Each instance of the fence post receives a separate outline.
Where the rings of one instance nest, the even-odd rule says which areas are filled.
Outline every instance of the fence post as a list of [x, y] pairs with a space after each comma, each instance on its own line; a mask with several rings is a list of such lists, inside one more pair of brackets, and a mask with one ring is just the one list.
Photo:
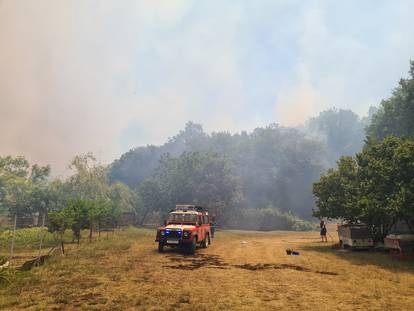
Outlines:
[[12, 262], [14, 246], [15, 236], [17, 221], [17, 211], [14, 216], [14, 220], [13, 231], [11, 245], [10, 249], [9, 266], [10, 267], [12, 266]]
[[39, 247], [38, 260], [40, 260], [42, 245], [44, 237], [46, 233], [42, 231], [43, 229], [44, 231], [45, 221], [45, 213], [43, 213], [42, 223], [41, 231], [41, 235], [40, 240]]

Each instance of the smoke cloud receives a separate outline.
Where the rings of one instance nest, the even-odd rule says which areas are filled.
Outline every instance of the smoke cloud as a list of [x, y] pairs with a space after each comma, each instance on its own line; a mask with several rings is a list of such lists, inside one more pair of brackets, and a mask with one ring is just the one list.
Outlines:
[[[0, 154], [24, 155], [31, 161], [51, 165], [54, 175], [66, 174], [67, 165], [74, 155], [92, 150], [102, 162], [109, 163], [123, 152], [138, 145], [162, 143], [180, 129], [190, 120], [204, 124], [207, 131], [220, 130], [236, 131], [253, 129], [276, 121], [288, 125], [295, 125], [331, 106], [350, 108], [362, 113], [388, 95], [398, 79], [407, 71], [409, 58], [414, 54], [414, 35], [410, 13], [414, 8], [411, 2], [369, 5], [358, 2], [342, 5], [314, 2], [306, 5], [299, 1], [263, 1], [259, 3], [211, 1], [116, 1], [2, 0], [0, 6]], [[396, 22], [386, 26], [383, 20], [392, 18]]]

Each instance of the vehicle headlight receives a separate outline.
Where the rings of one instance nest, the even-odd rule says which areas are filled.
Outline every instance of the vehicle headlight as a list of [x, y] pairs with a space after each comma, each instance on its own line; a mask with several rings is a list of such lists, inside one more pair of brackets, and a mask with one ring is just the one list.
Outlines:
[[183, 233], [183, 237], [188, 238], [190, 236], [190, 232], [188, 231], [184, 231]]

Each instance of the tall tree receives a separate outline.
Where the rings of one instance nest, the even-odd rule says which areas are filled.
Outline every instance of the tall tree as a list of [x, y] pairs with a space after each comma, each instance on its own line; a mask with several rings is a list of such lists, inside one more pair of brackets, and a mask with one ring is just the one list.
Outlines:
[[333, 108], [322, 112], [317, 117], [309, 119], [307, 126], [307, 130], [314, 135], [317, 139], [321, 139], [326, 145], [326, 151], [331, 162], [336, 161], [341, 156], [351, 156], [362, 149], [364, 141], [364, 133], [365, 121], [361, 120], [358, 115], [350, 110], [337, 109]]
[[49, 201], [47, 186], [48, 178], [50, 171], [49, 165], [44, 167], [36, 165], [30, 166], [29, 162], [23, 157], [14, 157], [9, 156], [5, 157], [0, 157], [0, 205], [2, 209], [7, 211], [12, 215], [17, 215], [21, 216], [36, 212], [41, 214], [45, 214]]
[[381, 102], [380, 110], [373, 115], [371, 124], [367, 127], [367, 134], [372, 138], [370, 139], [380, 140], [390, 135], [401, 137], [409, 137], [414, 138], [414, 61], [410, 61], [409, 77], [406, 79], [401, 79], [397, 87], [395, 88], [391, 97]]
[[414, 195], [414, 141], [407, 139], [390, 136], [377, 143], [369, 142], [365, 148], [353, 158], [342, 158], [338, 163], [338, 167], [321, 177], [320, 181], [314, 184], [314, 192], [317, 208], [314, 212], [315, 217], [339, 218], [353, 223], [362, 222], [369, 226], [377, 240], [383, 239], [395, 222], [399, 220], [405, 221], [413, 228], [414, 220], [413, 203]]
[[139, 191], [145, 208], [155, 208], [163, 213], [165, 213], [174, 208], [175, 204], [184, 203], [193, 203], [204, 204], [214, 208], [217, 213], [225, 207], [230, 206], [237, 197], [239, 192], [237, 180], [231, 175], [226, 160], [216, 155], [194, 152], [184, 153], [177, 158], [167, 155], [163, 157], [158, 168], [151, 179], [141, 185]]

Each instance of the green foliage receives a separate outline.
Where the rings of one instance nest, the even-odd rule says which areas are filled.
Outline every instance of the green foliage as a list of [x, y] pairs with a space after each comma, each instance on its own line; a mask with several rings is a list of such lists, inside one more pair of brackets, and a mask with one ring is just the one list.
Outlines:
[[110, 186], [109, 193], [109, 198], [112, 203], [116, 205], [119, 210], [127, 212], [127, 211], [131, 211], [135, 210], [135, 205], [139, 204], [137, 194], [124, 184], [119, 182], [116, 182]]
[[58, 232], [62, 234], [63, 233], [68, 229], [72, 227], [75, 221], [75, 216], [74, 211], [72, 208], [68, 207], [58, 211], [52, 211], [48, 213], [49, 221], [48, 230], [51, 232]]
[[79, 198], [71, 199], [68, 203], [68, 208], [69, 213], [73, 216], [72, 221], [71, 228], [73, 232], [75, 238], [79, 243], [81, 236], [81, 230], [90, 228], [90, 211], [93, 207], [91, 201], [84, 200]]
[[[120, 181], [133, 188], [137, 187], [141, 197], [150, 196], [154, 198], [153, 202], [144, 199], [146, 206], [140, 205], [140, 211], [145, 215], [148, 210], [159, 210], [161, 202], [150, 193], [160, 191], [157, 187], [162, 187], [153, 176], [157, 174], [161, 165], [164, 172], [171, 172], [171, 177], [177, 164], [184, 173], [184, 161], [189, 161], [188, 166], [199, 175], [194, 159], [182, 157], [182, 161], [173, 161], [169, 158], [179, 159], [183, 154], [197, 153], [213, 155], [218, 159], [225, 159], [226, 165], [225, 170], [227, 178], [235, 180], [238, 185], [238, 197], [236, 205], [240, 208], [258, 207], [271, 205], [278, 206], [284, 211], [289, 211], [298, 215], [309, 218], [313, 200], [310, 186], [318, 177], [328, 163], [322, 143], [309, 138], [299, 130], [284, 128], [275, 125], [271, 125], [265, 128], [257, 128], [251, 133], [232, 134], [225, 132], [213, 133], [209, 135], [204, 133], [201, 126], [190, 122], [179, 134], [173, 137], [165, 144], [158, 147], [152, 146], [142, 147], [129, 151], [111, 165], [109, 172], [110, 181]], [[179, 182], [176, 188], [182, 185], [181, 191], [175, 190], [177, 200], [189, 199], [194, 198], [202, 202], [209, 202], [211, 193], [203, 196], [199, 193], [192, 195], [187, 194], [190, 190], [180, 178], [186, 178], [197, 183], [196, 178], [184, 174], [173, 178]], [[220, 179], [205, 182], [210, 185], [217, 182], [217, 188], [221, 188]], [[213, 170], [220, 165], [212, 162], [211, 166]], [[206, 178], [217, 176], [217, 174], [209, 175], [206, 168]], [[169, 160], [168, 169], [165, 163], [165, 157]], [[165, 183], [171, 184], [171, 180]]]
[[360, 216], [360, 212], [358, 208], [356, 208], [357, 185], [357, 164], [355, 159], [351, 157], [341, 157], [337, 163], [337, 169], [329, 169], [325, 175], [321, 176], [320, 180], [313, 185], [313, 192], [316, 198], [316, 205], [318, 209], [312, 214], [316, 217], [326, 217], [332, 219], [341, 218], [352, 223], [357, 221]]
[[231, 176], [227, 161], [223, 158], [211, 154], [195, 152], [185, 152], [176, 158], [168, 155], [164, 156], [161, 160], [159, 166], [151, 179], [144, 182], [140, 185], [138, 191], [141, 197], [145, 211], [155, 210], [165, 213], [174, 208], [175, 204], [193, 202], [206, 205], [218, 212], [225, 207], [231, 205], [237, 199], [238, 193], [238, 184], [236, 179]]
[[140, 201], [139, 208], [137, 212], [140, 217], [139, 222], [142, 226], [148, 214], [155, 211], [159, 211], [163, 209], [163, 200], [161, 194], [160, 196], [161, 191], [161, 187], [157, 181], [152, 179], [148, 179], [140, 183], [137, 190]]
[[252, 230], [263, 230], [267, 231], [272, 230], [282, 230], [305, 231], [313, 230], [315, 226], [311, 223], [303, 220], [289, 213], [282, 213], [279, 209], [271, 207], [258, 209], [248, 208], [233, 212], [231, 217], [229, 218], [228, 225], [230, 228], [234, 228]]
[[369, 225], [378, 240], [382, 239], [397, 220], [406, 221], [410, 228], [414, 231], [414, 210], [412, 206], [414, 199], [414, 138], [414, 64], [412, 60], [409, 79], [401, 79], [398, 86], [389, 99], [382, 101], [380, 109], [372, 114], [371, 123], [367, 128], [368, 135], [364, 149], [353, 158], [341, 158], [336, 169], [329, 170], [313, 187], [317, 208], [314, 212], [315, 217], [341, 218], [351, 222], [363, 222]]
[[14, 157], [9, 156], [5, 157], [0, 157], [0, 202], [1, 210], [5, 210], [12, 215], [24, 215], [36, 212], [40, 213], [44, 212], [48, 203], [47, 181], [50, 171], [50, 166], [43, 167], [36, 165], [30, 166], [28, 161], [22, 157]]
[[366, 119], [362, 119], [356, 114], [350, 110], [337, 109], [333, 108], [322, 112], [316, 117], [309, 120], [306, 127], [308, 131], [318, 139], [322, 138], [326, 146], [326, 152], [329, 162], [333, 164], [340, 156], [350, 156], [361, 150], [364, 142], [364, 128], [368, 120]]
[[95, 157], [90, 153], [76, 156], [69, 167], [74, 171], [74, 174], [70, 176], [66, 182], [68, 190], [71, 194], [72, 197], [77, 197], [81, 199], [94, 200], [99, 200], [108, 198], [110, 194], [110, 187], [107, 178], [107, 171], [105, 167], [97, 164]]
[[370, 138], [378, 141], [390, 135], [401, 137], [409, 137], [414, 138], [414, 61], [410, 61], [409, 79], [401, 79], [397, 87], [390, 98], [381, 102], [381, 106], [378, 112], [373, 117], [371, 123], [367, 129], [367, 133]]
[[413, 228], [414, 223], [412, 203], [414, 198], [414, 144], [412, 140], [390, 136], [378, 143], [371, 142], [359, 153], [353, 158], [342, 158], [338, 163], [337, 169], [328, 171], [314, 186], [317, 209], [314, 213], [315, 217], [341, 218], [351, 222], [363, 222], [370, 226], [376, 238], [381, 239], [386, 235], [393, 224], [398, 220], [404, 220]]
[[[46, 247], [50, 247], [56, 245], [56, 240], [52, 233], [45, 233], [46, 229], [44, 228], [37, 227], [35, 228], [28, 228], [20, 229], [16, 230], [15, 243], [15, 249], [27, 249], [38, 248], [41, 235], [45, 234], [43, 245]], [[5, 230], [0, 233], [0, 249], [5, 250], [10, 249], [10, 243], [12, 238], [13, 230]]]

